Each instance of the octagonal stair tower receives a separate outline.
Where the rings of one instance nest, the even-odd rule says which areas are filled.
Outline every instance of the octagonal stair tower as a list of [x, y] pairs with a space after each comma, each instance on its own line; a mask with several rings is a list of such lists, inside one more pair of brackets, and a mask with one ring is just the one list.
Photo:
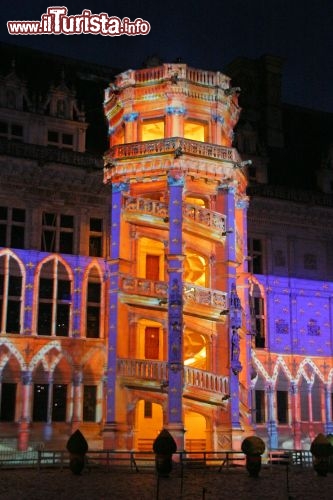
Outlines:
[[239, 117], [238, 90], [230, 87], [230, 79], [222, 73], [193, 69], [184, 64], [163, 64], [162, 66], [139, 70], [129, 70], [119, 75], [105, 92], [105, 113], [109, 125], [110, 147], [105, 156], [104, 182], [111, 187], [111, 212], [110, 259], [108, 263], [109, 296], [108, 364], [106, 368], [106, 403], [105, 446], [120, 449], [151, 447], [153, 425], [147, 427], [147, 416], [139, 417], [139, 406], [149, 413], [152, 407], [160, 412], [159, 425], [168, 429], [177, 441], [178, 450], [203, 448], [208, 450], [238, 448], [245, 431], [249, 429], [248, 406], [250, 339], [246, 336], [248, 319], [247, 278], [246, 179], [241, 159], [232, 145], [233, 129]]

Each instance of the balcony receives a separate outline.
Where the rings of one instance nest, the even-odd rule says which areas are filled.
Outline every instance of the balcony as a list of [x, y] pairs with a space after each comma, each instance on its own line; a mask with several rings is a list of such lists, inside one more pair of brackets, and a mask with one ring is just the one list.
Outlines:
[[[159, 307], [166, 310], [168, 299], [168, 285], [166, 282], [147, 280], [147, 279], [123, 275], [119, 276], [119, 289], [122, 294], [122, 299], [127, 303], [135, 305], [142, 305], [148, 307]], [[227, 309], [227, 293], [222, 291], [202, 287], [189, 283], [184, 283], [183, 288], [183, 296], [184, 312], [200, 317], [212, 319], [221, 319], [220, 312]]]
[[172, 64], [165, 64], [157, 67], [135, 70], [130, 70], [117, 76], [116, 79], [116, 85], [121, 88], [129, 83], [132, 85], [142, 85], [169, 80], [171, 76], [177, 74], [178, 81], [184, 80], [185, 81], [203, 86], [211, 86], [214, 90], [218, 87], [224, 89], [229, 87], [230, 78], [222, 73], [192, 68], [185, 64], [177, 63]]
[[[195, 234], [199, 236], [209, 238], [221, 242], [224, 237], [222, 235], [226, 230], [226, 216], [217, 212], [193, 204], [183, 203], [183, 226], [184, 230]], [[124, 194], [123, 199], [124, 216], [128, 222], [167, 229], [169, 220], [168, 207], [167, 203], [161, 201], [138, 197], [134, 197]]]
[[148, 156], [165, 155], [170, 154], [174, 157], [176, 152], [179, 156], [184, 154], [214, 160], [229, 162], [233, 164], [239, 161], [239, 157], [236, 149], [189, 139], [178, 137], [172, 137], [163, 139], [115, 145], [105, 154], [106, 170], [106, 176], [107, 178], [108, 165], [112, 171], [118, 174], [124, 173], [130, 168], [129, 164], [116, 165], [117, 160], [122, 160], [138, 158]]
[[102, 161], [99, 157], [86, 153], [77, 152], [69, 150], [54, 148], [32, 144], [10, 141], [0, 138], [0, 154], [33, 160], [37, 160], [39, 164], [50, 163], [60, 163], [95, 170], [101, 170], [103, 166]]
[[[166, 361], [132, 359], [118, 358], [117, 363], [117, 376], [121, 378], [121, 382], [128, 387], [147, 390], [151, 390], [157, 392], [162, 392], [167, 391], [168, 383], [168, 373], [169, 369]], [[184, 396], [190, 399], [209, 401], [215, 404], [221, 404], [222, 397], [230, 394], [229, 383], [229, 379], [227, 376], [219, 375], [206, 371], [184, 366]]]

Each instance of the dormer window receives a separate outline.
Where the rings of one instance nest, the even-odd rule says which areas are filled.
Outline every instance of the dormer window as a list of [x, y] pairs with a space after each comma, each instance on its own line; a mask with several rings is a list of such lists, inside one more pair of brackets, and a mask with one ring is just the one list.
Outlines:
[[65, 100], [63, 99], [58, 99], [57, 104], [57, 116], [60, 117], [64, 118], [65, 116], [66, 107], [65, 106]]
[[12, 109], [16, 109], [17, 106], [16, 95], [15, 91], [11, 89], [9, 89], [8, 91], [7, 89], [6, 95], [7, 107]]

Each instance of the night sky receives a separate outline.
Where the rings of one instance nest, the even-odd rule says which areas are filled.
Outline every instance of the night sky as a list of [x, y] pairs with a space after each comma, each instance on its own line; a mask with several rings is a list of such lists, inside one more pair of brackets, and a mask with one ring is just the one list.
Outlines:
[[[141, 67], [144, 60], [155, 53], [165, 62], [172, 62], [179, 57], [190, 66], [210, 70], [223, 70], [224, 66], [237, 57], [259, 58], [262, 54], [272, 54], [284, 58], [283, 89], [283, 101], [289, 103], [333, 113], [333, 0], [208, 0], [204, 1], [174, 0], [165, 1], [137, 0], [90, 1], [68, 0], [63, 3], [53, 3], [43, 0], [2, 0], [1, 5], [1, 23], [0, 40], [7, 43], [25, 46], [57, 54], [124, 69]], [[100, 35], [75, 35], [9, 36], [6, 24], [7, 20], [39, 20], [49, 6], [58, 4], [67, 6], [70, 15], [78, 15], [85, 9], [90, 9], [94, 15], [105, 11], [109, 16], [128, 17], [132, 20], [140, 17], [151, 24], [151, 32], [146, 36], [136, 36], [104, 37]]]

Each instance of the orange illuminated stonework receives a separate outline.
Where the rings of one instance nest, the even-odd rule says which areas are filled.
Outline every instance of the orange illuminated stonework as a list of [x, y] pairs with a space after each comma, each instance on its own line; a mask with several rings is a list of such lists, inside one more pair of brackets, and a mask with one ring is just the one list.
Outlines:
[[110, 313], [109, 342], [117, 348], [114, 357], [119, 367], [117, 372], [108, 373], [106, 385], [111, 392], [107, 402], [109, 418], [105, 428], [105, 442], [118, 446], [114, 441], [130, 434], [134, 448], [143, 447], [152, 441], [162, 427], [167, 427], [177, 440], [179, 449], [201, 449], [238, 448], [241, 437], [249, 425], [247, 406], [248, 370], [250, 351], [246, 334], [245, 315], [237, 295], [244, 301], [242, 285], [246, 271], [246, 180], [240, 165], [241, 160], [236, 150], [232, 148], [232, 132], [240, 113], [235, 90], [230, 88], [230, 79], [223, 74], [193, 69], [183, 64], [165, 64], [159, 67], [122, 73], [105, 92], [104, 110], [109, 122], [110, 148], [105, 155], [104, 182], [112, 188], [111, 273], [112, 302]]

